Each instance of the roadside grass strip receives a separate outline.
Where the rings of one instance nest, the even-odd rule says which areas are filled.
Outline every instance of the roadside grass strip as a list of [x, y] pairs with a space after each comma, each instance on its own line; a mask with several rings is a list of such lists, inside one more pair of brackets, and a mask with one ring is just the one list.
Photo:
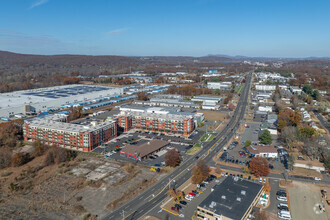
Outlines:
[[194, 155], [195, 154], [201, 150], [201, 145], [199, 144], [195, 144], [192, 148], [187, 151], [186, 154], [190, 155]]

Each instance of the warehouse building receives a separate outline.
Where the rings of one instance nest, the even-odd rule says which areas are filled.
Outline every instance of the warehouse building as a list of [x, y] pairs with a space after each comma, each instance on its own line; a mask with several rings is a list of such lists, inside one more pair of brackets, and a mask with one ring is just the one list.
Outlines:
[[150, 140], [149, 142], [141, 144], [142, 145], [128, 145], [126, 146], [120, 151], [121, 155], [126, 156], [124, 157], [135, 159], [140, 161], [146, 159], [150, 156], [160, 151], [169, 145], [169, 143], [168, 141], [160, 140]]
[[207, 82], [207, 88], [212, 89], [218, 89], [223, 91], [227, 91], [231, 89], [232, 85], [232, 82]]
[[215, 103], [215, 104], [220, 102], [221, 101], [221, 97], [215, 96], [195, 96], [190, 100], [195, 102], [210, 103]]
[[255, 85], [256, 89], [256, 90], [261, 91], [275, 91], [276, 87], [275, 85]]
[[216, 220], [220, 219], [225, 220], [246, 220], [251, 212], [253, 208], [257, 203], [262, 193], [263, 189], [263, 185], [261, 184], [252, 182], [248, 180], [242, 179], [236, 177], [228, 176], [223, 182], [213, 188], [211, 194], [198, 205], [197, 210], [197, 218], [202, 220], [206, 219], [211, 220]]
[[37, 112], [45, 112], [49, 109], [57, 109], [61, 108], [61, 106], [70, 104], [71, 103], [80, 103], [89, 100], [91, 101], [97, 98], [106, 97], [114, 95], [119, 95], [123, 94], [123, 89], [116, 87], [95, 86], [89, 85], [68, 85], [64, 86], [61, 86], [29, 90], [25, 90], [7, 93], [0, 94], [0, 117], [10, 117], [21, 113], [28, 112], [25, 106], [29, 106], [28, 111], [32, 109]]
[[[129, 105], [124, 106], [120, 107], [120, 112], [117, 116], [118, 122], [118, 126], [126, 132], [131, 129], [135, 129], [155, 132], [164, 133], [174, 134], [187, 136], [191, 134], [194, 130], [195, 126], [194, 119], [195, 114], [183, 112], [179, 112], [179, 108], [177, 109], [161, 107], [153, 107], [147, 108], [139, 106]], [[195, 117], [201, 118], [200, 114]]]
[[33, 141], [38, 140], [48, 145], [55, 145], [61, 147], [83, 151], [90, 151], [101, 144], [110, 140], [117, 136], [117, 124], [114, 120], [102, 121], [88, 121], [86, 120], [77, 124], [67, 123], [67, 115], [60, 115], [56, 114], [51, 116], [41, 118], [37, 118], [30, 121], [26, 120], [24, 124], [23, 129], [24, 140], [31, 140]]

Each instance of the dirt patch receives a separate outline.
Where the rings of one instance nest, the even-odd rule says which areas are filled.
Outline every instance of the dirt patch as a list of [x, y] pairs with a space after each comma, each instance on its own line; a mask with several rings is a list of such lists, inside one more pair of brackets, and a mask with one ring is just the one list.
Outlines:
[[290, 175], [300, 176], [309, 177], [318, 177], [322, 178], [322, 174], [314, 170], [307, 169], [296, 167], [295, 166], [294, 170], [290, 171], [289, 174]]
[[41, 218], [50, 219], [72, 219], [87, 213], [101, 217], [105, 215], [109, 211], [105, 208], [110, 202], [115, 201], [119, 204], [133, 197], [156, 181], [159, 174], [150, 171], [143, 167], [133, 165], [133, 169], [125, 169], [124, 164], [98, 157], [86, 154], [79, 154], [75, 160], [51, 166], [42, 167], [44, 156], [37, 157], [28, 163], [20, 167], [11, 167], [0, 171], [7, 174], [0, 176], [0, 213], [1, 219], [10, 219], [14, 218], [29, 219], [37, 219]]
[[230, 120], [228, 118], [228, 112], [223, 112], [209, 111], [205, 111], [201, 110], [197, 112], [199, 113], [203, 113], [204, 115], [205, 120], [214, 121], [226, 121]]
[[320, 212], [318, 205], [322, 203], [320, 192], [320, 188], [314, 184], [305, 183], [297, 182], [293, 182], [293, 187], [288, 187], [289, 197], [289, 203], [291, 211], [292, 217], [294, 219], [298, 219], [321, 220], [327, 220], [328, 218], [327, 214]]

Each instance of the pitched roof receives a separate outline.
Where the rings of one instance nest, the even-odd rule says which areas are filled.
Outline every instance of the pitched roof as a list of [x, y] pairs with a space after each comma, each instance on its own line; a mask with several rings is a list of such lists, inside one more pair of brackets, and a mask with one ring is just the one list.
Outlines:
[[246, 148], [248, 152], [252, 153], [252, 154], [269, 153], [277, 153], [276, 147], [275, 149], [274, 147], [270, 145], [271, 146], [262, 146], [258, 145], [254, 146], [251, 145]]
[[124, 147], [121, 151], [121, 152], [126, 153], [133, 155], [135, 155], [139, 157], [143, 157], [152, 153], [153, 152], [158, 150], [169, 144], [170, 143], [168, 141], [160, 140], [155, 139], [157, 140], [151, 140], [148, 142], [144, 143], [140, 145], [128, 145]]

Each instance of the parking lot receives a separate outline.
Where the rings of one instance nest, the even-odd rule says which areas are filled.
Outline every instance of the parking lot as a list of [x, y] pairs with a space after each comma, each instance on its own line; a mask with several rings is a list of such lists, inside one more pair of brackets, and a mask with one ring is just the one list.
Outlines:
[[258, 122], [254, 123], [244, 123], [247, 125], [244, 130], [244, 131], [241, 135], [241, 142], [245, 142], [244, 143], [248, 140], [249, 140], [253, 143], [257, 143], [258, 141], [258, 136], [260, 129], [260, 123], [256, 123]]
[[[187, 203], [186, 205], [180, 204], [182, 208], [177, 211], [170, 209], [173, 205], [173, 200], [171, 204], [167, 204], [166, 208], [170, 210], [169, 211], [179, 215], [171, 215], [170, 219], [191, 219], [191, 218], [196, 210], [196, 208], [211, 192], [212, 187], [217, 184], [221, 183], [224, 179], [224, 177], [221, 177], [211, 181], [206, 185], [198, 190], [201, 193], [197, 194], [190, 200], [185, 199], [184, 201]], [[188, 194], [192, 191], [191, 190], [187, 191], [186, 189], [184, 193]], [[189, 187], [189, 189], [194, 188], [194, 189], [198, 189], [196, 185], [193, 187]]]
[[[93, 150], [93, 152], [103, 154], [110, 159], [127, 162], [136, 163], [142, 164], [151, 167], [160, 168], [165, 165], [165, 155], [169, 149], [176, 148], [179, 152], [181, 156], [182, 161], [185, 161], [193, 156], [187, 155], [186, 152], [194, 145], [191, 143], [197, 143], [204, 132], [196, 131], [191, 135], [187, 138], [185, 137], [171, 136], [163, 134], [159, 134], [151, 132], [134, 131], [126, 133], [114, 139], [109, 142], [104, 144]], [[128, 158], [120, 154], [121, 148], [128, 144], [133, 144], [140, 145], [153, 139], [157, 139], [169, 141], [171, 144], [164, 149], [157, 153], [152, 155], [148, 158], [141, 161], [138, 161], [134, 159]]]
[[273, 213], [277, 213], [278, 210], [277, 205], [280, 203], [287, 203], [285, 202], [281, 202], [276, 199], [277, 195], [276, 196], [277, 191], [281, 190], [285, 190], [285, 188], [280, 188], [279, 185], [279, 180], [275, 179], [269, 179], [269, 183], [271, 188], [270, 195], [270, 204], [269, 206], [266, 210]]

